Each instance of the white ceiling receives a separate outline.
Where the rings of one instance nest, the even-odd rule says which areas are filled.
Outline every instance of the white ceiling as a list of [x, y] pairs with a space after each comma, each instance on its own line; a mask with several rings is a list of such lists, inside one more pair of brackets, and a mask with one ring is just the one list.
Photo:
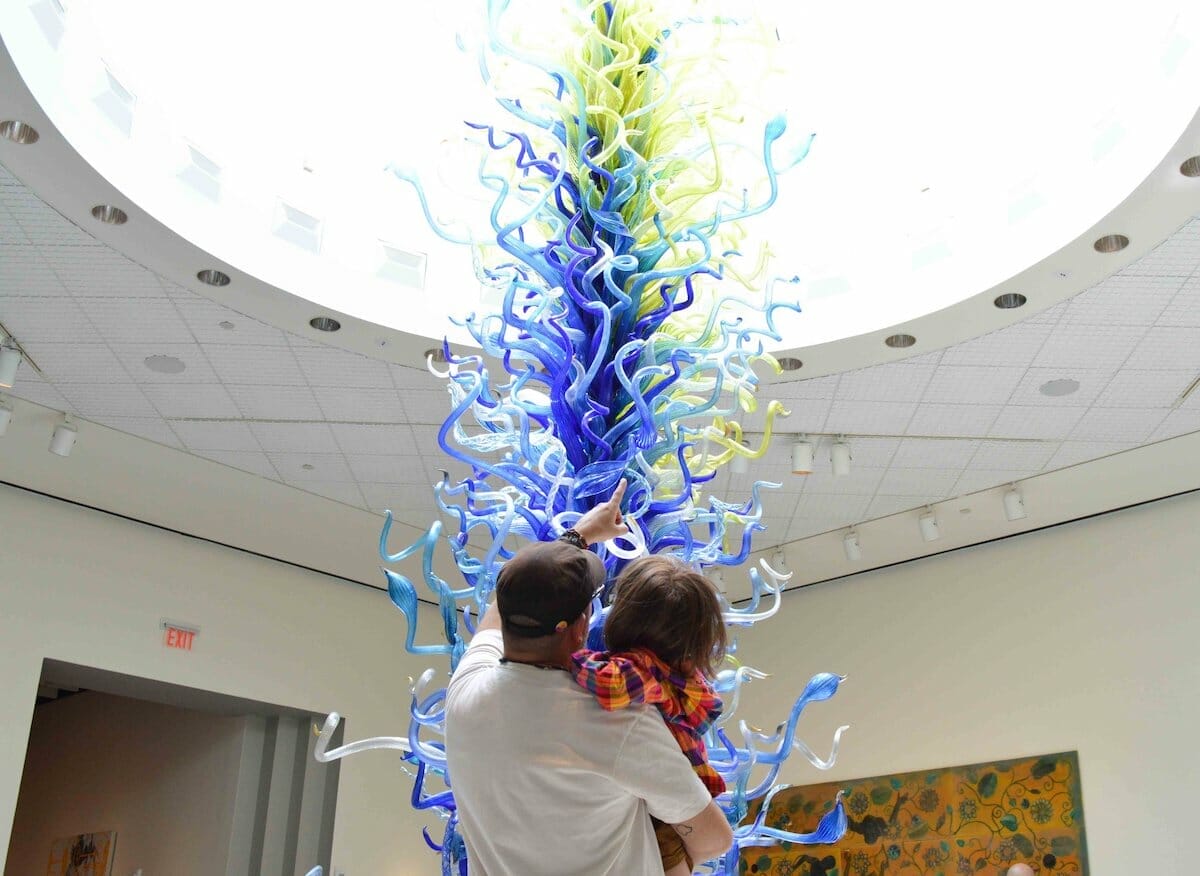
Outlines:
[[[153, 274], [63, 218], [0, 166], [0, 321], [15, 334], [43, 374], [23, 364], [12, 395], [360, 508], [394, 510], [401, 520], [424, 527], [435, 513], [429, 488], [443, 468], [462, 474], [436, 447], [437, 428], [449, 408], [441, 383], [425, 372], [360, 356], [264, 325]], [[1200, 429], [1200, 392], [1175, 408], [1171, 406], [1200, 372], [1200, 221], [1194, 218], [1144, 258], [1072, 299], [992, 334], [902, 361], [829, 376], [766, 386], [760, 396], [781, 398], [792, 412], [770, 452], [743, 477], [720, 476], [715, 491], [727, 498], [747, 495], [753, 479], [780, 480], [784, 488], [767, 494], [762, 548], [1072, 465]], [[854, 459], [851, 475], [835, 479], [828, 471], [828, 438], [819, 438], [816, 472], [804, 478], [788, 471], [789, 434], [802, 432], [850, 435]], [[1078, 393], [1049, 399], [1037, 389], [1051, 379], [1077, 379]], [[175, 356], [188, 366], [180, 375], [151, 372], [146, 357]], [[750, 417], [746, 428], [762, 428], [761, 420]]]

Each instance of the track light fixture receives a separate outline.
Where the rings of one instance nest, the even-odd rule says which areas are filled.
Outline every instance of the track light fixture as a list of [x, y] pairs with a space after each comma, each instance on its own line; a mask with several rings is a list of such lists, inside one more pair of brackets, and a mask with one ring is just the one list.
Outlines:
[[4, 399], [0, 399], [0, 436], [4, 435], [12, 418], [13, 410], [12, 406]]
[[833, 475], [839, 477], [848, 475], [850, 471], [851, 461], [852, 457], [849, 443], [840, 438], [832, 444], [830, 453], [831, 459], [831, 466]]
[[788, 571], [786, 556], [783, 550], [778, 550], [773, 553], [771, 560], [771, 567], [777, 572], [785, 575]]
[[922, 537], [925, 542], [932, 542], [940, 539], [940, 533], [938, 523], [935, 515], [932, 509], [927, 506], [925, 512], [919, 518], [919, 526]]
[[797, 440], [792, 446], [792, 473], [802, 475], [811, 474], [813, 469], [814, 449], [812, 442], [805, 440]]
[[11, 389], [15, 383], [16, 375], [22, 360], [22, 353], [16, 346], [11, 343], [11, 339], [6, 339], [0, 345], [0, 388]]
[[852, 526], [843, 539], [843, 545], [846, 559], [851, 562], [856, 562], [862, 559], [862, 550], [857, 531]]
[[76, 442], [78, 430], [71, 422], [68, 416], [64, 415], [63, 422], [56, 426], [53, 432], [51, 441], [48, 448], [50, 452], [61, 457], [69, 457]]
[[730, 470], [733, 475], [743, 475], [749, 473], [749, 461], [747, 456], [735, 453], [730, 464]]
[[1017, 521], [1027, 517], [1027, 512], [1025, 508], [1022, 495], [1014, 484], [1004, 493], [1003, 500], [1004, 512], [1007, 520], [1011, 522]]

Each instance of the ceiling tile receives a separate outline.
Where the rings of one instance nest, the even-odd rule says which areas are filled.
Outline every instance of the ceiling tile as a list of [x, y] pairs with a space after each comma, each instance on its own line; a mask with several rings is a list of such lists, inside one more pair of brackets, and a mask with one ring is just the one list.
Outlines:
[[115, 298], [77, 298], [79, 305], [93, 324], [100, 338], [112, 345], [136, 345], [144, 349], [159, 343], [186, 344], [195, 340], [170, 299]]
[[[23, 344], [28, 345], [38, 340], [52, 343], [74, 338], [86, 338], [92, 335], [92, 327], [85, 314], [76, 302], [68, 297], [24, 296], [4, 296], [0, 292], [0, 320]], [[5, 258], [5, 253], [0, 249], [0, 259]], [[0, 286], [5, 281], [0, 276]]]
[[1151, 440], [1156, 441], [1200, 431], [1200, 409], [1174, 410], [1165, 417], [1151, 435]]
[[193, 295], [186, 290], [181, 290], [187, 297], [176, 298], [175, 303], [181, 316], [195, 340], [204, 345], [245, 345], [269, 347], [288, 347], [287, 336], [278, 329], [264, 324], [206, 299]]
[[223, 451], [257, 451], [261, 449], [253, 434], [245, 423], [233, 421], [221, 422], [197, 421], [177, 421], [172, 422], [172, 428], [188, 449], [194, 451], [218, 450]]
[[1045, 466], [1060, 446], [1058, 441], [1018, 442], [992, 441], [982, 442], [969, 467], [973, 469], [1039, 471]]
[[1106, 370], [1119, 368], [1147, 330], [1142, 326], [1104, 325], [1073, 325], [1061, 324], [1056, 326], [1037, 356], [1032, 361], [1031, 366], [1039, 368], [1076, 368]]
[[441, 453], [438, 437], [439, 427], [426, 425], [413, 425], [411, 429], [414, 437], [414, 447], [421, 453], [427, 453], [432, 452]]
[[1200, 221], [1192, 219], [1149, 253], [1143, 256], [1121, 272], [1126, 275], [1189, 276], [1196, 267], [1197, 255], [1200, 251]]
[[[874, 498], [868, 508], [865, 520], [871, 520], [892, 515], [898, 513], [920, 509], [927, 505], [941, 501], [945, 495], [919, 495], [897, 496], [879, 495]], [[917, 531], [917, 515], [913, 514], [913, 529], [915, 538], [919, 538]]]
[[263, 450], [269, 453], [282, 452], [328, 454], [340, 454], [341, 449], [335, 440], [330, 426], [325, 423], [259, 423], [251, 423], [249, 428]]
[[1134, 442], [1110, 442], [1068, 441], [1062, 443], [1045, 467], [1045, 471], [1052, 471], [1072, 466], [1124, 451], [1136, 446]]
[[282, 478], [287, 482], [292, 484], [322, 481], [347, 482], [355, 479], [343, 456], [335, 454], [271, 452], [267, 455]]
[[204, 418], [237, 419], [242, 416], [225, 388], [217, 384], [182, 384], [178, 385], [148, 384], [142, 390], [161, 415], [168, 418]]
[[76, 413], [74, 407], [56, 387], [39, 376], [30, 367], [22, 366], [18, 371], [16, 382], [11, 390], [7, 390], [6, 393], [33, 403], [56, 410], [71, 413]]
[[[375, 483], [362, 484], [362, 490], [369, 509], [376, 512], [392, 510], [397, 519], [405, 521], [423, 530], [435, 520], [440, 518], [432, 487], [401, 484]], [[415, 532], [393, 532], [393, 544], [398, 547], [412, 542], [419, 533]]]
[[46, 379], [55, 384], [68, 383], [105, 383], [128, 380], [121, 363], [107, 345], [94, 343], [47, 343], [36, 340], [28, 342], [18, 336], [25, 348], [40, 367]]
[[308, 492], [357, 508], [368, 508], [367, 504], [357, 483], [353, 482], [312, 482], [303, 484], [302, 489]]
[[806, 492], [795, 506], [793, 515], [813, 519], [831, 519], [837, 521], [854, 521], [862, 519], [873, 497], [862, 495], [826, 494]]
[[235, 385], [231, 384], [226, 386], [230, 395], [245, 418], [255, 419], [308, 420], [321, 420], [321, 411], [312, 390], [306, 386], [281, 386]]
[[62, 392], [70, 401], [77, 412], [85, 418], [94, 419], [105, 417], [123, 417], [140, 418], [157, 416], [157, 412], [140, 388], [135, 384], [124, 382], [113, 382], [105, 384], [62, 384]]
[[[953, 488], [953, 495], [961, 496], [982, 491], [1009, 484], [1037, 473], [1039, 469], [1012, 470], [996, 469], [981, 469], [966, 470], [961, 474]], [[995, 513], [1002, 514], [1002, 507], [997, 497]], [[982, 508], [973, 508], [974, 512], [984, 513]]]
[[842, 433], [893, 435], [904, 433], [917, 409], [916, 402], [886, 402], [882, 401], [868, 402], [835, 400], [823, 428], [825, 432]]
[[760, 394], [766, 394], [770, 398], [778, 398], [787, 404], [787, 400], [802, 399], [832, 399], [835, 395], [840, 375], [835, 374], [814, 378], [795, 380], [785, 380], [779, 377], [769, 382], [760, 390]]
[[433, 480], [431, 476], [423, 466], [414, 464], [414, 459], [410, 457], [387, 455], [364, 455], [347, 453], [345, 458], [354, 479], [364, 484], [372, 482], [400, 484], [432, 484]]
[[1175, 297], [1158, 317], [1157, 324], [1164, 326], [1200, 326], [1200, 274], [1185, 282]]
[[[165, 343], [141, 344], [130, 346], [113, 346], [113, 351], [135, 383], [146, 384], [219, 383], [218, 379], [200, 345], [192, 342], [180, 344]], [[150, 356], [163, 356], [177, 359], [185, 365], [184, 371], [177, 373], [167, 373], [151, 370], [145, 362]]]
[[340, 392], [323, 389], [318, 393], [318, 400], [325, 417], [334, 421], [368, 423], [407, 423], [398, 392], [393, 389], [376, 389], [354, 388]]
[[886, 472], [881, 480], [878, 490], [878, 495], [910, 496], [915, 495], [943, 497], [949, 495], [959, 474], [959, 469], [905, 469], [892, 467]]
[[302, 344], [292, 340], [292, 348], [301, 370], [312, 387], [369, 387], [385, 389], [395, 389], [387, 363], [325, 345]]
[[967, 465], [981, 445], [980, 441], [972, 440], [923, 439], [909, 439], [901, 442], [890, 464], [900, 468], [920, 469], [925, 468], [946, 468], [959, 469]]
[[452, 410], [451, 398], [445, 388], [440, 389], [418, 390], [409, 389], [397, 391], [408, 418], [411, 423], [441, 424], [449, 415]]
[[816, 471], [804, 478], [789, 475], [789, 478], [803, 485], [806, 493], [810, 491], [818, 493], [836, 493], [848, 495], [874, 495], [887, 468], [868, 468], [857, 464], [856, 459], [849, 473], [843, 476], [835, 476], [827, 468]]
[[1059, 408], [1044, 406], [1024, 406], [1008, 405], [1001, 410], [988, 433], [990, 437], [1003, 438], [1065, 439], [1084, 413], [1084, 409], [1067, 407]]
[[[445, 383], [443, 379], [435, 377], [427, 368], [408, 367], [388, 362], [388, 367], [395, 387], [401, 390], [414, 389], [428, 390], [437, 388]], [[499, 377], [500, 373], [496, 371], [495, 376]]]
[[[822, 431], [833, 401], [829, 399], [796, 399], [784, 403], [789, 416], [777, 415], [774, 421], [773, 434], [778, 436], [803, 432]], [[770, 399], [763, 397], [760, 401], [757, 411], [751, 414], [741, 413], [730, 418], [742, 424], [745, 430], [754, 434], [751, 441], [751, 445], [758, 446], [758, 437], [765, 430], [767, 403]]]
[[174, 448], [183, 448], [182, 444], [168, 423], [159, 416], [139, 418], [107, 417], [96, 421], [109, 428]]
[[264, 453], [260, 452], [238, 451], [224, 451], [213, 450], [198, 452], [194, 454], [224, 465], [274, 480], [280, 480], [279, 476]]
[[901, 362], [885, 364], [843, 373], [835, 397], [837, 402], [856, 401], [914, 402], [920, 400], [927, 384], [936, 369], [930, 365], [915, 365]]
[[1077, 424], [1069, 436], [1072, 440], [1093, 441], [1146, 441], [1169, 412], [1165, 409], [1129, 408], [1093, 408], [1087, 412]]
[[1070, 299], [1061, 323], [1081, 325], [1146, 326], [1153, 324], [1182, 286], [1185, 277], [1168, 277], [1115, 275]]
[[93, 297], [154, 298], [166, 298], [164, 289], [155, 275], [105, 246], [68, 246], [45, 246], [42, 251], [46, 258], [54, 267], [55, 273], [69, 292], [77, 298]]
[[935, 371], [921, 398], [922, 403], [941, 403], [1002, 404], [1008, 401], [1025, 372], [1023, 367], [943, 365]]
[[410, 426], [405, 425], [386, 425], [382, 426], [334, 423], [330, 428], [341, 451], [347, 454], [365, 455], [369, 454], [410, 456], [418, 454]]
[[1124, 368], [1139, 370], [1188, 370], [1200, 373], [1200, 326], [1187, 327], [1173, 326], [1155, 326], [1148, 330], [1124, 363]]
[[941, 365], [979, 365], [990, 366], [999, 365], [1018, 366], [1029, 362], [1037, 355], [1053, 330], [1050, 324], [1025, 321], [955, 345], [944, 350]]
[[790, 522], [786, 537], [787, 542], [795, 541], [834, 530], [858, 521], [850, 521], [840, 524], [827, 518], [817, 518], [795, 517]]
[[990, 427], [1001, 409], [1001, 405], [965, 404], [921, 404], [907, 427], [907, 434], [916, 435], [951, 436], [973, 437], [986, 435]]
[[[1030, 368], [1025, 373], [1009, 400], [1009, 405], [1024, 406], [1076, 407], [1088, 407], [1099, 397], [1115, 372], [1111, 370], [1100, 370], [1073, 368]], [[1079, 389], [1066, 396], [1047, 396], [1040, 391], [1041, 387], [1050, 382], [1067, 379], [1077, 381]]]
[[1116, 374], [1096, 401], [1095, 406], [1101, 408], [1169, 408], [1197, 377], [1197, 372], [1187, 370], [1161, 371], [1148, 371], [1125, 369]]
[[308, 386], [306, 378], [300, 369], [290, 348], [274, 347], [264, 348], [227, 344], [209, 344], [204, 348], [209, 360], [222, 381], [229, 384], [268, 386]]
[[53, 269], [35, 248], [8, 245], [0, 249], [0, 300], [9, 297], [69, 297], [70, 293], [58, 278]]
[[[30, 240], [6, 208], [0, 207], [0, 247], [19, 246], [30, 246]], [[0, 196], [0, 204], [3, 204], [3, 198]]]

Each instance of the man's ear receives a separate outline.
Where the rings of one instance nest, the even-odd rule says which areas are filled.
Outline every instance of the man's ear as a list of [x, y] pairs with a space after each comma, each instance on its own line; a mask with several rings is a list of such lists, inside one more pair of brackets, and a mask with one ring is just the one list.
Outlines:
[[586, 643], [590, 621], [590, 617], [588, 612], [583, 612], [570, 627], [572, 634], [583, 642]]

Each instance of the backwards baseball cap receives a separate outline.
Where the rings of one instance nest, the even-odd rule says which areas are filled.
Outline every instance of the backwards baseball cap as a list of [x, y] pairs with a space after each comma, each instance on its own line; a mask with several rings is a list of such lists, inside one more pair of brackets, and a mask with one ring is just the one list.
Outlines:
[[598, 555], [564, 541], [538, 542], [523, 548], [499, 570], [496, 589], [497, 605], [505, 632], [524, 638], [548, 636], [570, 624], [581, 615], [606, 581], [606, 570]]

